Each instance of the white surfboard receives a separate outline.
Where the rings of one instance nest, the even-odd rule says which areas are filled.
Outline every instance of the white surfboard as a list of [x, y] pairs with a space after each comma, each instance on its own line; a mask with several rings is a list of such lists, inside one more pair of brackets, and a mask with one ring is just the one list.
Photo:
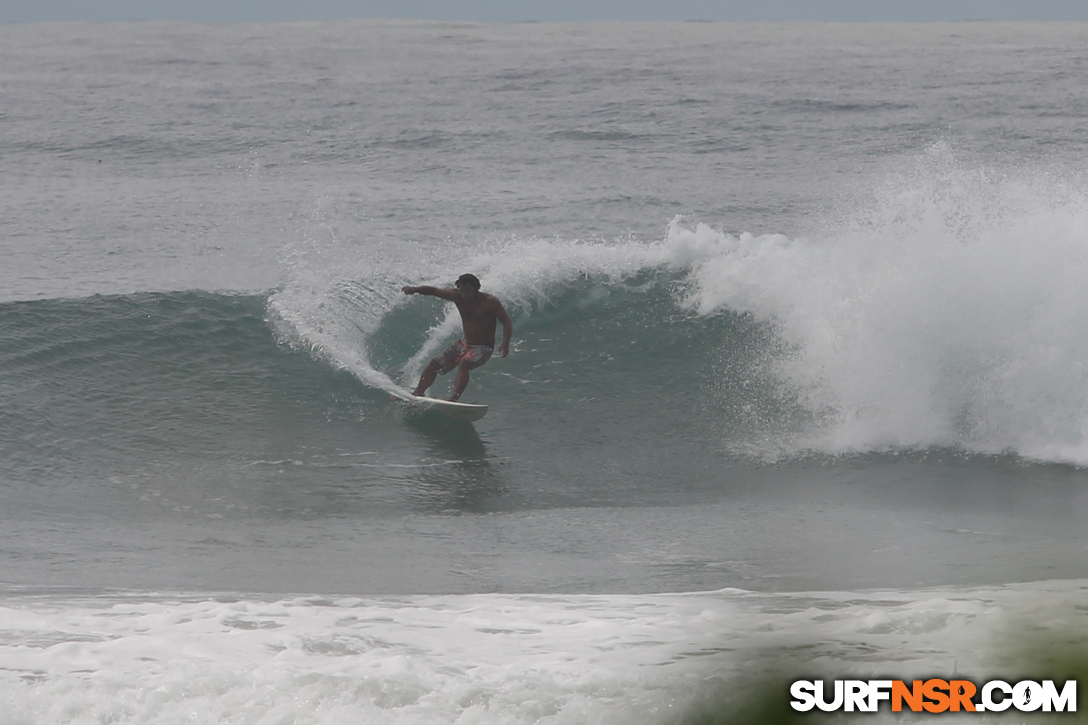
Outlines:
[[401, 391], [390, 391], [403, 401], [426, 409], [435, 410], [465, 421], [472, 422], [481, 419], [488, 411], [488, 405], [469, 404], [401, 393]]

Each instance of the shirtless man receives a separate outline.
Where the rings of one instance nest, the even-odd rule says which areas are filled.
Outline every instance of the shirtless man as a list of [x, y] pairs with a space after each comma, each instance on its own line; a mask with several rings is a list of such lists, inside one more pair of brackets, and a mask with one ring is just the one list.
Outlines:
[[438, 297], [454, 303], [461, 315], [464, 334], [464, 338], [451, 344], [429, 363], [425, 369], [413, 394], [421, 397], [434, 382], [438, 374], [445, 374], [456, 367], [458, 371], [450, 401], [457, 401], [469, 383], [470, 371], [486, 363], [493, 353], [497, 321], [503, 324], [503, 340], [499, 350], [501, 357], [507, 357], [512, 333], [512, 321], [499, 300], [492, 295], [480, 292], [480, 280], [471, 273], [459, 276], [454, 289], [445, 289], [428, 286], [406, 286], [401, 289], [406, 295], [419, 294]]

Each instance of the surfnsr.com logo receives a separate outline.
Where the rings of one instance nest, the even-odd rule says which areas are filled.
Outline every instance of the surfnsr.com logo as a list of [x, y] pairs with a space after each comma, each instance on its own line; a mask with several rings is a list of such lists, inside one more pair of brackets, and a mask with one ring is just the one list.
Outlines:
[[806, 712], [816, 709], [826, 712], [877, 712], [882, 702], [888, 702], [892, 712], [901, 712], [905, 708], [914, 712], [942, 713], [947, 712], [1003, 712], [1011, 707], [1022, 712], [1075, 712], [1077, 703], [1077, 682], [1069, 679], [1060, 688], [1051, 680], [1034, 681], [1026, 680], [1012, 684], [999, 680], [990, 681], [979, 687], [969, 680], [913, 680], [909, 685], [902, 680], [835, 680], [832, 687], [826, 689], [823, 681], [798, 680], [791, 684], [791, 706], [795, 711]]

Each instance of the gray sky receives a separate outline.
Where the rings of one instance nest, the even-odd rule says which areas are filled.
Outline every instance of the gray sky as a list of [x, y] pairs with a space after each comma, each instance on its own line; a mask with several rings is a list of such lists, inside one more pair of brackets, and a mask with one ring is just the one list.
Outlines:
[[1088, 20], [1088, 0], [0, 0], [0, 22], [175, 20], [202, 22], [245, 22], [366, 18], [399, 18], [499, 22], [625, 20], [813, 21], [946, 21], [969, 20]]

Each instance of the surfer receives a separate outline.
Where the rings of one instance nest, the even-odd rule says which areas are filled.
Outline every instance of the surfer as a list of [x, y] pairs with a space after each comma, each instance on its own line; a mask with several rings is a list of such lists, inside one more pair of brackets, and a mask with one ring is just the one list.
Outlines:
[[512, 321], [500, 301], [494, 296], [480, 291], [481, 283], [475, 275], [463, 274], [457, 280], [453, 289], [438, 288], [430, 286], [406, 286], [401, 289], [406, 295], [419, 294], [438, 297], [454, 303], [461, 315], [464, 337], [448, 346], [427, 365], [413, 394], [421, 397], [434, 382], [438, 374], [445, 374], [457, 367], [459, 369], [449, 401], [456, 402], [469, 384], [470, 371], [485, 364], [494, 352], [497, 322], [503, 324], [503, 339], [499, 351], [500, 357], [507, 357], [512, 333]]

